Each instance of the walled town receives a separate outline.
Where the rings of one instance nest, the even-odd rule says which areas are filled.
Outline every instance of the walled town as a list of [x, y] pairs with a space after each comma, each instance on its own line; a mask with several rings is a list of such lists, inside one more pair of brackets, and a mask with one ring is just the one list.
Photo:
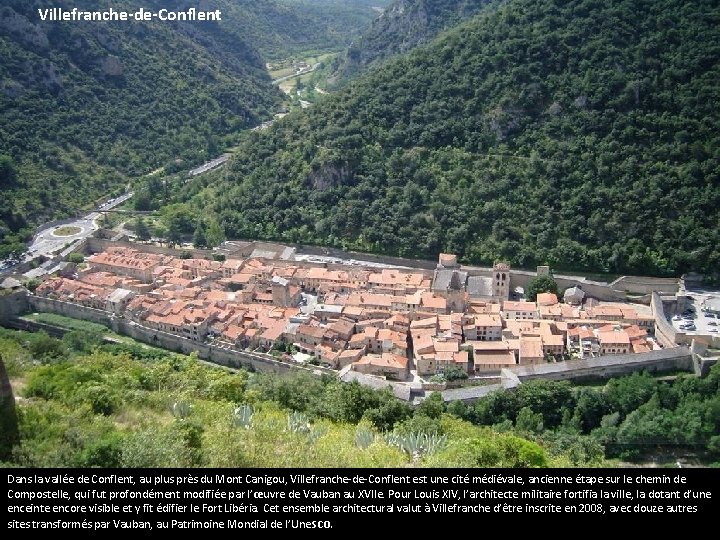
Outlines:
[[[532, 302], [523, 299], [523, 291], [510, 289], [511, 268], [502, 262], [495, 265], [489, 275], [471, 275], [462, 269], [453, 254], [441, 254], [435, 270], [312, 262], [252, 255], [218, 261], [142, 251], [138, 248], [111, 245], [87, 257], [84, 264], [44, 281], [34, 294], [102, 310], [146, 328], [229, 349], [269, 352], [282, 362], [320, 365], [335, 370], [348, 370], [398, 381], [424, 381], [437, 374], [458, 373], [481, 377], [515, 365], [525, 366], [571, 359], [590, 359], [609, 355], [642, 353], [663, 348], [654, 337], [655, 321], [647, 305], [596, 301], [578, 287], [569, 287], [559, 299], [554, 293], [542, 293]], [[539, 275], [550, 272], [547, 267], [538, 267]]]

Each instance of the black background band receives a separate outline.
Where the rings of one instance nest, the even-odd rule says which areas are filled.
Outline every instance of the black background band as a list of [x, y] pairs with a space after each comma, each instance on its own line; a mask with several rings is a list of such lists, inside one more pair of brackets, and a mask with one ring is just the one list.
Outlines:
[[427, 518], [506, 518], [518, 515], [541, 517], [576, 514], [607, 519], [623, 516], [709, 516], [717, 504], [713, 497], [719, 474], [716, 469], [471, 470], [361, 469], [327, 470], [256, 469], [144, 470], [52, 470], [4, 469], [2, 473], [3, 506], [7, 529], [106, 530], [146, 529], [156, 531], [166, 528], [177, 530], [206, 529], [321, 529], [351, 531], [369, 519], [376, 524], [402, 519], [407, 530], [421, 530]]

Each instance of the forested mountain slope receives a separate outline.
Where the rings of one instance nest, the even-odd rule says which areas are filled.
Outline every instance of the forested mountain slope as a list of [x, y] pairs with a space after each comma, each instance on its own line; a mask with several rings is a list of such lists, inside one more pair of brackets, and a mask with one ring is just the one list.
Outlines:
[[349, 48], [346, 54], [338, 58], [333, 68], [334, 72], [331, 82], [343, 81], [369, 67], [400, 53], [404, 53], [421, 44], [430, 41], [443, 30], [451, 28], [477, 13], [489, 4], [491, 0], [395, 0]]
[[202, 4], [201, 9], [222, 9], [222, 22], [115, 22], [42, 21], [37, 10], [52, 7], [71, 9], [157, 10], [164, 7], [175, 11], [198, 5], [194, 2], [181, 2], [124, 0], [120, 2], [61, 0], [50, 6], [36, 0], [6, 0], [0, 7], [0, 242], [0, 258], [20, 248], [37, 222], [76, 213], [80, 207], [115, 189], [122, 189], [130, 177], [142, 174], [179, 159], [186, 166], [217, 155], [238, 131], [269, 118], [278, 108], [281, 96], [265, 71], [265, 60], [255, 48], [287, 55], [301, 48], [339, 46], [337, 35], [328, 35], [328, 20], [319, 20], [321, 6], [315, 6], [313, 16], [302, 3], [253, 0], [215, 0]]
[[715, 1], [606, 1], [512, 0], [431, 43], [370, 73], [305, 113], [290, 115], [268, 132], [247, 137], [224, 182], [205, 189], [196, 200], [221, 215], [228, 236], [275, 238], [434, 258], [438, 251], [458, 252], [466, 262], [489, 263], [500, 258], [525, 267], [547, 262], [556, 268], [671, 275], [693, 269], [717, 276], [720, 259], [720, 139], [718, 133], [720, 102], [720, 8]]

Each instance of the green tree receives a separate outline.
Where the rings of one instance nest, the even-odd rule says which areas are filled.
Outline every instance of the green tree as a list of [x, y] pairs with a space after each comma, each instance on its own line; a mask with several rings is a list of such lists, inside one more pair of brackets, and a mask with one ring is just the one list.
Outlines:
[[207, 245], [209, 247], [215, 247], [223, 243], [226, 238], [224, 229], [221, 223], [219, 223], [216, 219], [210, 218], [208, 224], [206, 233]]
[[152, 209], [152, 200], [150, 192], [146, 189], [141, 189], [134, 195], [133, 200], [133, 206], [135, 210], [140, 211], [148, 211]]
[[650, 399], [654, 394], [657, 387], [657, 383], [649, 374], [645, 373], [640, 374], [635, 373], [627, 377], [613, 379], [607, 384], [606, 394], [613, 411], [618, 411], [623, 415], [628, 415]]
[[205, 228], [203, 221], [199, 220], [193, 235], [193, 244], [196, 249], [202, 249], [208, 247], [208, 243], [206, 235]]
[[322, 396], [314, 402], [309, 412], [327, 418], [337, 422], [347, 422], [355, 424], [360, 421], [367, 410], [377, 408], [392, 395], [389, 391], [381, 393], [373, 391], [367, 387], [359, 384], [355, 381], [346, 384], [338, 381], [334, 381], [325, 387]]
[[60, 341], [52, 338], [44, 331], [40, 331], [39, 333], [33, 334], [29, 340], [29, 350], [35, 359], [44, 361], [48, 361], [62, 357], [66, 353], [65, 349]]
[[61, 342], [72, 351], [88, 353], [102, 344], [104, 337], [102, 333], [94, 330], [72, 330], [64, 335]]
[[[169, 233], [168, 228], [164, 224], [156, 221], [152, 228], [152, 234], [163, 241], [169, 241], [168, 237]], [[178, 237], [179, 239], [179, 234]]]
[[180, 229], [173, 223], [168, 225], [167, 229], [166, 238], [169, 244], [173, 246], [180, 244], [182, 241], [182, 233]]
[[391, 431], [395, 425], [411, 417], [413, 413], [411, 407], [407, 404], [397, 399], [392, 398], [386, 400], [383, 404], [378, 407], [366, 410], [363, 415], [363, 419], [368, 420], [378, 429], [382, 431]]
[[193, 212], [187, 205], [181, 204], [171, 204], [162, 209], [161, 219], [167, 228], [167, 238], [170, 243], [174, 245], [180, 243], [183, 234], [191, 234], [193, 231], [193, 225], [195, 221]]
[[439, 419], [445, 410], [445, 403], [441, 393], [437, 392], [432, 392], [427, 398], [423, 400], [417, 408], [415, 414], [427, 416], [428, 418], [435, 419]]
[[14, 183], [17, 175], [12, 158], [6, 155], [0, 155], [0, 186], [8, 186]]
[[558, 294], [558, 286], [555, 280], [549, 276], [536, 276], [529, 281], [526, 292], [526, 296], [529, 301], [536, 301], [538, 293], [544, 293], [548, 292]]
[[39, 286], [42, 282], [40, 279], [36, 278], [32, 278], [24, 281], [23, 284], [29, 291], [35, 291]]
[[542, 432], [544, 428], [542, 414], [533, 412], [529, 407], [522, 407], [518, 413], [515, 426], [520, 432], [535, 434], [543, 433]]
[[70, 254], [69, 253], [67, 260], [72, 263], [79, 264], [83, 262], [84, 262], [84, 257], [82, 253], [74, 252]]
[[146, 241], [150, 239], [151, 235], [150, 230], [142, 216], [138, 216], [135, 223], [135, 232], [138, 239], [142, 241]]
[[611, 412], [610, 405], [607, 395], [603, 392], [599, 392], [591, 388], [581, 388], [577, 390], [576, 399], [576, 406], [573, 414], [573, 418], [583, 433], [589, 433], [595, 428], [600, 426], [603, 417]]
[[462, 419], [466, 420], [470, 420], [470, 409], [463, 401], [457, 400], [449, 403], [447, 407], [447, 413]]
[[468, 375], [466, 371], [460, 367], [456, 365], [452, 365], [444, 369], [442, 373], [445, 379], [448, 381], [464, 380], [468, 378]]
[[565, 410], [574, 408], [574, 397], [569, 383], [540, 380], [534, 380], [521, 385], [516, 392], [519, 406], [518, 413], [522, 408], [527, 407], [533, 412], [541, 414], [545, 426], [552, 428], [560, 425]]

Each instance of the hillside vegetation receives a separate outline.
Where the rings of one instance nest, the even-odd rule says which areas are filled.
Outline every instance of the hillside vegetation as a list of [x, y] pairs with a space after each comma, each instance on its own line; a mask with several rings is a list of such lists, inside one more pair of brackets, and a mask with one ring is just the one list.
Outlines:
[[0, 330], [0, 356], [22, 398], [16, 406], [17, 426], [6, 431], [17, 435], [0, 438], [0, 464], [40, 467], [318, 467], [487, 466], [516, 467], [568, 466], [571, 462], [563, 456], [551, 457], [543, 447], [516, 434], [478, 427], [444, 412], [442, 400], [432, 399], [414, 411], [406, 404], [395, 399], [389, 391], [377, 391], [327, 378], [232, 373], [200, 364], [194, 356], [186, 357], [133, 345], [99, 345], [99, 335], [69, 333], [60, 342], [42, 334], [29, 334]]
[[6, 0], [0, 7], [0, 234], [0, 258], [21, 249], [37, 223], [73, 214], [102, 196], [124, 189], [129, 179], [168, 165], [168, 169], [185, 168], [218, 155], [235, 142], [238, 132], [270, 118], [280, 107], [282, 95], [270, 80], [264, 64], [269, 60], [314, 50], [338, 50], [347, 45], [355, 34], [379, 14], [365, 3], [356, 4], [343, 0], [213, 0], [203, 4], [203, 9], [221, 9], [222, 22], [110, 22], [106, 23], [41, 21], [37, 9], [50, 7], [92, 9], [138, 10], [181, 9], [198, 5], [194, 2], [169, 3], [162, 0], [84, 1], [61, 0], [50, 6], [38, 1]]
[[469, 406], [457, 401], [447, 405], [434, 393], [415, 409], [393, 397], [389, 390], [378, 391], [324, 377], [233, 372], [201, 364], [194, 355], [187, 357], [138, 344], [126, 338], [123, 343], [102, 344], [103, 330], [87, 327], [69, 332], [60, 340], [37, 334], [0, 329], [0, 386], [4, 365], [19, 399], [13, 412], [12, 401], [1, 403], [0, 465], [58, 467], [183, 467], [206, 466], [237, 467], [398, 467], [403, 466], [468, 467], [608, 466], [607, 458], [674, 463], [679, 457], [695, 463], [709, 463], [720, 455], [720, 364], [704, 380], [688, 374], [664, 382], [642, 373], [612, 380], [604, 386], [572, 387], [566, 382], [534, 381], [522, 385], [515, 391], [500, 391]]
[[468, 263], [489, 263], [502, 258], [526, 268], [542, 262], [561, 269], [675, 276], [692, 269], [717, 278], [720, 265], [720, 144], [718, 116], [720, 101], [720, 9], [716, 2], [545, 0], [510, 0], [429, 44], [374, 70], [305, 113], [290, 115], [266, 132], [251, 135], [243, 142], [226, 176], [197, 194], [196, 205], [219, 215], [228, 236], [279, 239], [434, 259], [439, 251], [457, 252]]
[[525, 436], [535, 435], [535, 439], [561, 451], [569, 451], [571, 455], [596, 452], [598, 447], [603, 448], [606, 456], [634, 460], [648, 459], [656, 455], [689, 455], [702, 461], [718, 460], [720, 456], [720, 364], [713, 367], [706, 378], [699, 379], [692, 375], [682, 375], [673, 381], [658, 380], [645, 373], [612, 379], [603, 387], [572, 387], [566, 382], [537, 381], [531, 384], [523, 384], [516, 392], [500, 391], [480, 401], [473, 407], [465, 407], [458, 403], [452, 405], [450, 411], [476, 424], [492, 426], [501, 430], [504, 424], [514, 426], [516, 431]]
[[[127, 176], [144, 174], [177, 158], [191, 164], [221, 152], [232, 134], [270, 116], [281, 99], [265, 71], [263, 60], [253, 47], [230, 29], [219, 24], [143, 22], [137, 23], [40, 22], [37, 9], [49, 7], [38, 1], [7, 0], [0, 8], [0, 147], [0, 219], [0, 236], [6, 252], [17, 248], [17, 242], [27, 238], [28, 226], [46, 220], [75, 213], [79, 208], [125, 185]], [[157, 8], [163, 2], [112, 2], [114, 9]], [[53, 7], [84, 7], [74, 2], [59, 1]], [[93, 2], [92, 7], [111, 6], [109, 2]]]
[[394, 0], [381, 15], [353, 42], [344, 55], [338, 58], [331, 69], [330, 82], [337, 84], [395, 55], [407, 52], [419, 45], [430, 41], [442, 31], [453, 27], [475, 14], [488, 5], [491, 0]]

